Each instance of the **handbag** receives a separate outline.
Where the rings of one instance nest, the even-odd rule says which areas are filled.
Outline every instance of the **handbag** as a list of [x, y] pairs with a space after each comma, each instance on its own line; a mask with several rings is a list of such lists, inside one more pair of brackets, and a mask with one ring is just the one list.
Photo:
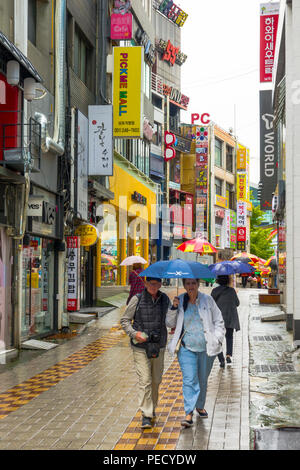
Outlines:
[[185, 330], [184, 330], [181, 335], [180, 338], [179, 338], [175, 348], [175, 352], [177, 355], [180, 349], [183, 337], [185, 333]]

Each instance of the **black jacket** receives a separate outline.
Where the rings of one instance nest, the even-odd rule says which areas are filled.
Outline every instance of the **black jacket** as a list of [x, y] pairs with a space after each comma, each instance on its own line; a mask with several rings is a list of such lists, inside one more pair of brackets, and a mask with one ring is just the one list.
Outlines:
[[240, 303], [238, 297], [234, 288], [227, 286], [219, 286], [212, 290], [211, 294], [220, 310], [221, 310], [225, 325], [225, 328], [232, 328], [239, 332], [240, 326], [237, 308]]
[[[137, 331], [143, 331], [149, 336], [155, 332], [159, 338], [160, 348], [164, 348], [166, 346], [167, 340], [166, 315], [169, 307], [169, 299], [167, 295], [159, 291], [157, 299], [153, 302], [153, 298], [145, 288], [142, 293], [138, 294], [139, 300], [136, 310], [132, 326]], [[143, 349], [146, 349], [146, 343], [138, 343], [133, 346]]]

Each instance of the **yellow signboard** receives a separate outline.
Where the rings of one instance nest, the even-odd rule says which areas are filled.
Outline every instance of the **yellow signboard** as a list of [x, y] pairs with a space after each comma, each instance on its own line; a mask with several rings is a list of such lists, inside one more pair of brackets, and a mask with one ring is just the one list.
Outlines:
[[247, 151], [245, 147], [241, 147], [241, 145], [237, 150], [237, 170], [246, 170], [247, 166]]
[[246, 173], [238, 173], [237, 176], [237, 200], [247, 201], [247, 177]]
[[228, 203], [228, 199], [224, 197], [217, 195], [216, 194], [216, 199], [215, 204], [224, 208], [228, 208], [229, 204]]
[[113, 47], [114, 64], [113, 83], [113, 133], [114, 137], [125, 138], [137, 138], [143, 136], [142, 116], [143, 102], [142, 91], [143, 61], [144, 47], [131, 46], [133, 47]]
[[95, 226], [88, 224], [85, 224], [78, 226], [75, 231], [75, 235], [80, 237], [80, 245], [86, 247], [94, 245], [98, 240], [99, 236], [99, 234], [98, 230]]

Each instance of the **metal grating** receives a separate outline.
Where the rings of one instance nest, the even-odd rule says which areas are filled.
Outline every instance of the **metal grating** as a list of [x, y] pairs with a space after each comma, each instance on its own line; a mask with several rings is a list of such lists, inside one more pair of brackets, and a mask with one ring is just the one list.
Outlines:
[[252, 317], [251, 320], [259, 321], [261, 318], [262, 317], [257, 316], [256, 317]]
[[281, 341], [283, 340], [282, 336], [278, 335], [274, 335], [270, 336], [254, 336], [253, 339], [255, 341]]
[[261, 365], [256, 365], [255, 367], [256, 373], [260, 373], [260, 372], [264, 373], [273, 372], [271, 373], [290, 372], [295, 372], [295, 369], [293, 365], [289, 364], [282, 364], [276, 365], [272, 364], [270, 365], [265, 364]]

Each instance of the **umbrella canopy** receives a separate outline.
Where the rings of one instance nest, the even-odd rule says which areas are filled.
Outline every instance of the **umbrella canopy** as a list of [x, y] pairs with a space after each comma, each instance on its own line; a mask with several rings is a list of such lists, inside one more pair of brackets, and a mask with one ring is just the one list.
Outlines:
[[183, 252], [188, 252], [199, 253], [204, 254], [217, 253], [217, 250], [211, 243], [204, 239], [200, 238], [194, 238], [196, 239], [189, 240], [183, 243], [177, 247], [177, 249]]
[[221, 261], [223, 262], [216, 263], [209, 266], [209, 268], [213, 274], [217, 276], [222, 275], [229, 275], [239, 273], [239, 274], [244, 273], [250, 273], [254, 272], [254, 268], [251, 266], [247, 264], [240, 261]]
[[112, 256], [108, 255], [102, 253], [101, 256], [101, 264], [109, 266], [116, 266], [117, 264], [116, 260]]
[[264, 264], [265, 267], [269, 267], [273, 268], [272, 267], [276, 268], [277, 266], [277, 260], [275, 256], [271, 256]]
[[250, 253], [245, 252], [241, 252], [231, 258], [231, 261], [238, 260], [239, 260], [246, 263], [258, 263], [260, 259], [259, 257]]
[[142, 277], [148, 276], [146, 277], [177, 279], [183, 278], [206, 279], [211, 279], [213, 276], [207, 265], [192, 261], [187, 261], [179, 259], [167, 261], [160, 261], [153, 264], [139, 274]]
[[140, 256], [130, 256], [126, 258], [121, 262], [120, 266], [127, 266], [135, 264], [147, 264], [147, 261], [143, 258]]
[[271, 269], [270, 267], [266, 267], [262, 269], [260, 273], [261, 275], [261, 277], [268, 277], [269, 273], [270, 275]]

